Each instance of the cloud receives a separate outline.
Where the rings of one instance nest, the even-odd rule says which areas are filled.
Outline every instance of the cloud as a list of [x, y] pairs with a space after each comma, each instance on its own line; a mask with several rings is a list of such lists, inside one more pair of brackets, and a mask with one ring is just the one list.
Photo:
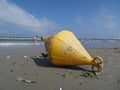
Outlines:
[[105, 28], [110, 29], [114, 29], [116, 25], [117, 24], [113, 21], [109, 21], [111, 22], [107, 22], [105, 26]]
[[36, 32], [45, 33], [49, 30], [53, 30], [57, 28], [57, 25], [53, 22], [45, 17], [44, 17], [40, 19], [38, 19], [33, 15], [21, 8], [14, 3], [11, 3], [6, 0], [0, 0], [0, 26], [4, 26], [7, 25], [5, 26], [9, 25], [10, 26], [11, 24], [12, 28], [14, 25], [14, 27], [23, 28], [30, 31]]
[[107, 9], [102, 9], [99, 14], [93, 17], [92, 16], [92, 21], [97, 25], [103, 27], [105, 29], [111, 30], [116, 28], [117, 27], [117, 23], [116, 16], [108, 11]]
[[115, 10], [117, 9], [111, 10], [112, 9], [105, 7], [107, 8], [103, 7], [105, 8], [102, 7], [98, 13], [92, 17], [92, 23], [94, 24], [94, 28], [97, 33], [99, 33], [99, 36], [101, 33], [101, 35], [106, 37], [109, 38], [116, 38], [120, 37], [120, 20], [118, 12], [119, 9]]
[[119, 13], [117, 11], [119, 10], [114, 9], [114, 11], [112, 10], [108, 7], [104, 8], [106, 7], [103, 8], [99, 7], [99, 10], [95, 11], [93, 11], [95, 12], [87, 15], [85, 14], [84, 16], [80, 16], [76, 18], [75, 19], [76, 27], [78, 28], [75, 28], [79, 31], [76, 31], [80, 33], [76, 33], [83, 37], [90, 37], [94, 38], [92, 37], [103, 38], [113, 38], [120, 37], [120, 22]]

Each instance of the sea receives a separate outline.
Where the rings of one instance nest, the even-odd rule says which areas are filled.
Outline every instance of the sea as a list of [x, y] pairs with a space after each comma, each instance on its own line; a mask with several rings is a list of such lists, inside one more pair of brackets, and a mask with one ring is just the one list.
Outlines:
[[[31, 37], [0, 37], [0, 47], [20, 47], [35, 46], [33, 45], [40, 46], [44, 46], [44, 44], [41, 40], [40, 37], [37, 43], [35, 43], [37, 44], [33, 43], [33, 38]], [[98, 39], [84, 38], [79, 38], [78, 40], [80, 41], [85, 48], [120, 48], [120, 39]]]

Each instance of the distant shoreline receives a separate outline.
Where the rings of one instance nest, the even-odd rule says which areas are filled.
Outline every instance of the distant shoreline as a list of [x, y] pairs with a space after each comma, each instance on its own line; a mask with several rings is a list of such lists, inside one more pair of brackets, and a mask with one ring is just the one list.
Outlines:
[[102, 38], [104, 39], [100, 38], [77, 38], [80, 40], [120, 40], [120, 38], [115, 38], [111, 39], [113, 38], [108, 39]]
[[[120, 39], [119, 38], [109, 39], [94, 38], [78, 38], [79, 41], [87, 48], [120, 48]], [[30, 46], [28, 45], [32, 46], [30, 45], [34, 46], [33, 40], [30, 36], [29, 38], [25, 37], [26, 38], [22, 37], [18, 37], [20, 38], [14, 37], [0, 37], [0, 46], [4, 47], [9, 46]], [[38, 43], [35, 45], [43, 45], [43, 43], [39, 37]]]
[[[18, 40], [23, 40], [23, 39], [25, 40], [26, 39], [26, 40], [32, 40], [33, 39], [33, 37], [9, 37], [9, 36], [0, 36], [0, 39], [3, 39], [3, 40], [9, 39], [9, 40], [15, 40], [15, 39], [18, 39]], [[76, 38], [80, 40], [120, 40], [120, 38]], [[40, 38], [40, 37], [39, 38]], [[40, 39], [39, 39], [40, 40]]]

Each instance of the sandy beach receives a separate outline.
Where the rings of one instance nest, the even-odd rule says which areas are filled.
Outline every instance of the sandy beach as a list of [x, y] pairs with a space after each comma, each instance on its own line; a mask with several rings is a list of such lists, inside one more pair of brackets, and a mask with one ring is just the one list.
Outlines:
[[[41, 52], [44, 52], [45, 50], [43, 46], [32, 46], [34, 47], [28, 46], [30, 47], [15, 47], [17, 48], [11, 47], [1, 47], [0, 50], [0, 90], [120, 90], [120, 58], [119, 60], [120, 54], [120, 48], [116, 48], [110, 49], [111, 48], [101, 49], [97, 49], [93, 48], [91, 49], [87, 49], [87, 50], [93, 58], [94, 57], [97, 55], [102, 57], [104, 60], [104, 66], [103, 70], [100, 75], [96, 76], [92, 73], [90, 72], [91, 68], [90, 66], [84, 66], [78, 65], [80, 66], [66, 67], [56, 67], [50, 63], [47, 59], [43, 59], [40, 57], [39, 57]], [[21, 79], [33, 81], [33, 83], [22, 82], [17, 79], [19, 78], [23, 78]]]

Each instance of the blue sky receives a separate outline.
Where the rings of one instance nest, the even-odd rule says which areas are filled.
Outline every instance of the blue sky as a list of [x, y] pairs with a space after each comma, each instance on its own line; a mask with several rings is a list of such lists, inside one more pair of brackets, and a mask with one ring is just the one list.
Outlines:
[[27, 37], [32, 37], [36, 35], [40, 36], [43, 35], [45, 36], [53, 34], [62, 30], [69, 30], [73, 32], [77, 37], [82, 38], [120, 38], [120, 0], [0, 0], [0, 36], [8, 36]]

